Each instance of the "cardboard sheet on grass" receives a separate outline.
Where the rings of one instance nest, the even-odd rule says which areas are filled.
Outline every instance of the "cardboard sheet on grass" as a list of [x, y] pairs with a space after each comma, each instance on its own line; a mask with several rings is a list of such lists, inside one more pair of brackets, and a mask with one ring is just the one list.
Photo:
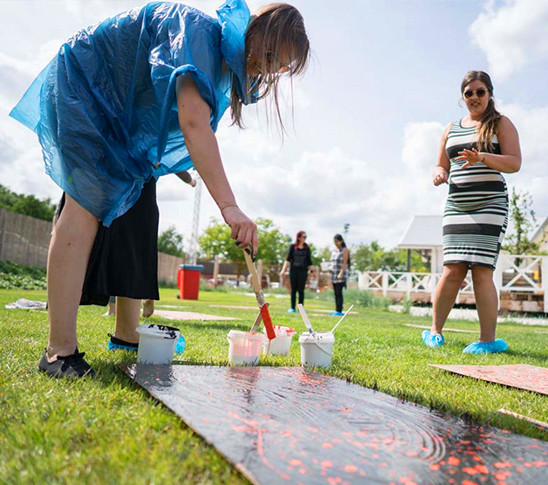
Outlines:
[[525, 364], [507, 365], [443, 365], [429, 364], [432, 366], [454, 373], [469, 377], [538, 393], [548, 395], [548, 368], [534, 366]]
[[548, 474], [548, 443], [494, 428], [480, 426], [332, 377], [300, 368], [268, 367], [156, 366], [130, 365], [121, 368], [153, 396], [162, 402], [255, 484], [289, 484], [324, 485], [377, 483], [381, 484], [426, 484], [503, 483], [507, 484], [544, 483]]
[[178, 311], [160, 310], [156, 310], [154, 313], [155, 316], [159, 316], [167, 319], [174, 320], [190, 320], [215, 321], [238, 320], [237, 318], [230, 317], [211, 315], [194, 312]]

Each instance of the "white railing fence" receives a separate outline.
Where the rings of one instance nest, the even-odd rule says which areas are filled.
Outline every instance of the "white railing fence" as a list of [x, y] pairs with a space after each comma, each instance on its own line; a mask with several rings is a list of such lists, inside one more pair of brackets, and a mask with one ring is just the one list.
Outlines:
[[[548, 256], [526, 255], [513, 255], [501, 254], [497, 266], [494, 276], [494, 280], [498, 292], [531, 293], [544, 296], [544, 312], [548, 312]], [[424, 273], [377, 271], [358, 272], [358, 289], [382, 292], [383, 297], [392, 292], [403, 293], [410, 300], [413, 293], [427, 292], [432, 296], [442, 273]], [[458, 303], [461, 297], [474, 293], [472, 275], [469, 271], [459, 291]]]

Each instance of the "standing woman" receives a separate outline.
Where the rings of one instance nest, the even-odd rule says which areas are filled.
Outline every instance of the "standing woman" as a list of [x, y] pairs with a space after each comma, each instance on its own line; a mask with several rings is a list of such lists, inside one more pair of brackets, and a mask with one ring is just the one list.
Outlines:
[[350, 256], [344, 240], [340, 234], [336, 234], [334, 237], [334, 242], [336, 249], [332, 251], [331, 262], [331, 280], [335, 295], [336, 312], [331, 313], [331, 316], [343, 316], [343, 289], [346, 287], [348, 275], [348, 270], [350, 266]]
[[436, 167], [432, 177], [435, 187], [445, 182], [449, 183], [449, 192], [444, 212], [443, 225], [444, 269], [434, 295], [432, 328], [423, 332], [422, 339], [427, 346], [436, 347], [443, 344], [442, 330], [468, 269], [471, 269], [476, 303], [480, 324], [480, 339], [464, 348], [465, 353], [481, 354], [503, 352], [509, 347], [503, 339], [495, 339], [498, 310], [498, 297], [493, 280], [493, 276], [508, 221], [508, 198], [506, 184], [502, 173], [515, 173], [521, 168], [521, 156], [518, 133], [511, 121], [496, 110], [493, 95], [493, 86], [489, 75], [482, 71], [468, 71], [461, 84], [461, 93], [469, 113], [462, 119], [449, 124], [443, 134]]
[[73, 35], [34, 82], [10, 115], [36, 132], [43, 149], [47, 174], [64, 190], [64, 203], [53, 232], [48, 255], [48, 299], [50, 331], [49, 340], [38, 369], [56, 377], [94, 375], [78, 348], [76, 322], [79, 303], [107, 303], [109, 295], [119, 296], [115, 337], [130, 344], [137, 343], [140, 299], [158, 299], [157, 261], [158, 211], [156, 200], [156, 180], [162, 175], [181, 172], [195, 166], [240, 248], [251, 244], [254, 252], [258, 246], [256, 225], [239, 207], [226, 176], [215, 135], [221, 117], [230, 105], [233, 124], [242, 127], [242, 106], [271, 95], [273, 110], [281, 124], [278, 102], [278, 83], [281, 73], [291, 76], [305, 72], [309, 57], [309, 44], [301, 14], [288, 4], [269, 4], [250, 16], [245, 0], [227, 0], [214, 18], [184, 4], [155, 2], [117, 15]]
[[311, 251], [309, 246], [306, 242], [307, 234], [303, 231], [299, 231], [296, 236], [295, 243], [290, 245], [287, 256], [280, 273], [280, 278], [283, 279], [289, 265], [289, 271], [291, 290], [291, 308], [287, 310], [290, 313], [295, 313], [296, 299], [297, 292], [299, 297], [299, 304], [304, 304], [304, 293], [309, 271], [314, 269], [311, 258]]

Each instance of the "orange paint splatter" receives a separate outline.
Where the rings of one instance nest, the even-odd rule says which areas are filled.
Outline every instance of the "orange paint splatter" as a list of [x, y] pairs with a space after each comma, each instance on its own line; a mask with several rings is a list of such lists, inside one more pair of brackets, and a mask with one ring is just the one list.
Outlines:
[[469, 480], [463, 480], [462, 483], [462, 485], [478, 485], [477, 483]]
[[476, 465], [475, 468], [477, 471], [483, 474], [488, 474], [489, 472], [488, 468], [484, 465]]
[[459, 459], [455, 457], [449, 457], [447, 461], [448, 464], [454, 466], [456, 466], [460, 464], [460, 459]]
[[508, 477], [511, 476], [511, 473], [506, 471], [502, 472], [499, 472], [494, 475], [497, 480], [504, 480]]
[[328, 461], [322, 461], [321, 463], [321, 467], [324, 468], [331, 468], [333, 466], [332, 462]]
[[302, 465], [302, 461], [298, 459], [292, 459], [289, 461], [289, 465], [294, 466], [298, 466]]
[[513, 466], [512, 463], [508, 462], [498, 462], [493, 464], [493, 466], [496, 468], [508, 468]]
[[299, 469], [299, 473], [302, 474], [307, 474], [307, 469], [303, 467]]
[[534, 463], [536, 467], [540, 467], [548, 465], [548, 462], [544, 461], [535, 461]]
[[532, 463], [526, 462], [524, 464], [525, 467], [530, 468], [534, 465], [530, 464]]
[[467, 468], [463, 468], [462, 471], [470, 475], [474, 475], [478, 473], [479, 473], [475, 468], [469, 467], [465, 467]]
[[322, 447], [325, 448], [333, 448], [333, 444], [332, 443], [328, 443], [326, 442], [322, 444]]
[[356, 466], [352, 465], [345, 465], [344, 470], [348, 473], [354, 473], [358, 470]]

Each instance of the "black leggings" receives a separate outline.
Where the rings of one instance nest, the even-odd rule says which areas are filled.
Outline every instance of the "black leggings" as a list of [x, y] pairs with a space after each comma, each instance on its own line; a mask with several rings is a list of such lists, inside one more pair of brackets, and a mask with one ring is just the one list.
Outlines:
[[299, 294], [299, 303], [304, 305], [304, 291], [307, 279], [308, 273], [307, 267], [302, 269], [291, 269], [290, 272], [291, 296], [291, 308], [295, 310], [296, 302], [296, 297], [297, 291]]
[[340, 283], [332, 283], [335, 295], [336, 312], [342, 313], [343, 305], [343, 289], [346, 285], [346, 282], [342, 282]]

